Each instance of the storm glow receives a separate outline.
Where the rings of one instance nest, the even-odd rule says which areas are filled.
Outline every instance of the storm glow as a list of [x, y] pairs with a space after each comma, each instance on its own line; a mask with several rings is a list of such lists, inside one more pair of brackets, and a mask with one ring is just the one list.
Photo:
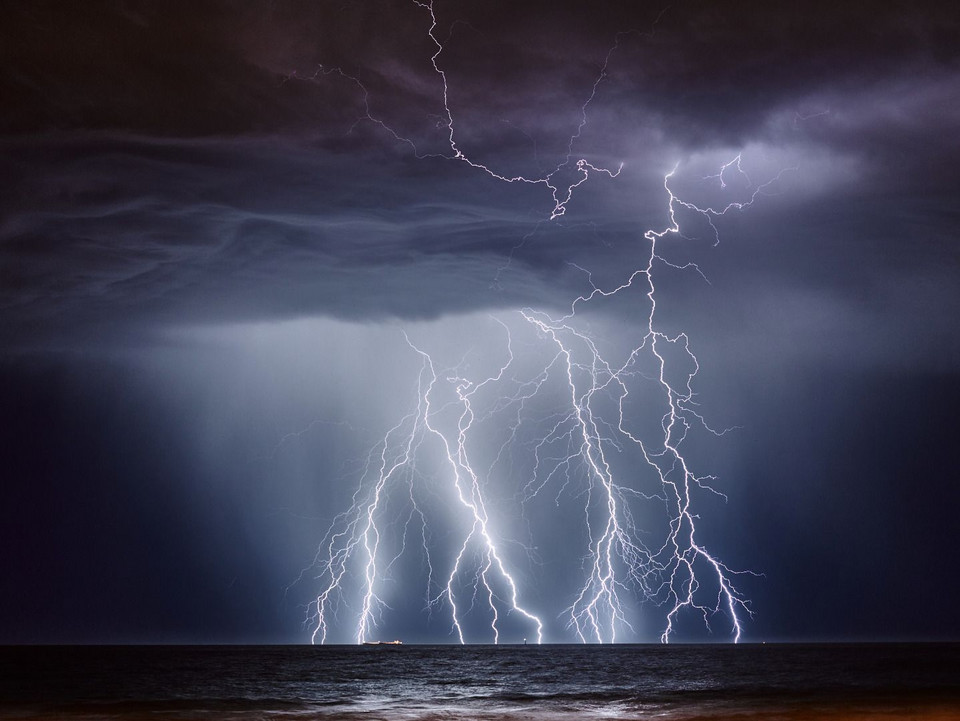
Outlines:
[[[695, 262], [676, 263], [660, 250], [694, 224], [719, 244], [718, 217], [746, 209], [775, 188], [786, 170], [755, 186], [738, 155], [701, 181], [739, 195], [714, 206], [685, 201], [670, 188], [679, 166], [663, 175], [663, 227], [647, 229], [637, 241], [637, 266], [608, 288], [595, 284], [590, 269], [575, 265], [588, 287], [561, 315], [529, 306], [495, 318], [502, 340], [494, 346], [467, 350], [460, 365], [440, 368], [426, 347], [404, 334], [409, 351], [421, 360], [409, 410], [371, 452], [348, 509], [338, 515], [320, 545], [314, 565], [303, 574], [319, 579], [321, 589], [310, 612], [313, 642], [325, 643], [334, 628], [351, 628], [357, 644], [373, 639], [392, 608], [381, 592], [386, 582], [423, 599], [423, 613], [443, 615], [457, 642], [577, 641], [595, 643], [642, 640], [639, 609], [659, 619], [658, 638], [667, 644], [688, 615], [697, 618], [706, 629], [737, 643], [752, 609], [737, 583], [744, 573], [729, 566], [698, 539], [698, 498], [702, 493], [725, 498], [716, 478], [688, 461], [684, 447], [692, 428], [719, 436], [698, 406], [695, 387], [700, 364], [684, 331], [667, 332], [658, 321], [657, 274], [665, 268], [706, 278]], [[551, 193], [547, 222], [564, 217], [575, 192], [597, 174], [614, 183], [624, 165], [606, 169], [575, 155], [577, 141], [589, 121], [589, 109], [617, 49], [618, 35], [585, 98], [562, 163], [545, 175], [507, 175], [472, 159], [459, 144], [433, 4], [414, 1], [428, 24], [427, 35], [437, 50], [429, 60], [442, 85], [443, 117], [451, 159], [502, 182], [542, 185]], [[559, 612], [529, 591], [536, 580], [542, 523], [554, 528], [566, 518], [580, 518], [570, 533], [579, 543], [565, 556], [563, 574], [579, 579], [560, 607], [568, 637], [544, 639], [544, 617]], [[591, 308], [622, 300], [633, 317], [643, 318], [639, 337], [598, 338], [591, 328]], [[320, 68], [313, 81], [336, 76], [354, 84], [363, 99], [363, 117], [423, 158], [431, 157], [371, 112], [368, 88], [339, 68]], [[408, 580], [404, 558], [412, 553], [422, 560], [422, 572]], [[557, 178], [573, 168], [573, 180], [561, 185]]]

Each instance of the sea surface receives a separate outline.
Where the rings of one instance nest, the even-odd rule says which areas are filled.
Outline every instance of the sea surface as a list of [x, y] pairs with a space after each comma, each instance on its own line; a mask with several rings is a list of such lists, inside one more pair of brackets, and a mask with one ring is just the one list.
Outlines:
[[0, 719], [230, 720], [235, 719], [354, 721], [469, 719], [545, 721], [549, 719], [727, 719], [746, 720], [856, 719], [895, 719], [960, 720], [960, 644], [764, 645], [464, 646], [174, 646], [0, 647]]

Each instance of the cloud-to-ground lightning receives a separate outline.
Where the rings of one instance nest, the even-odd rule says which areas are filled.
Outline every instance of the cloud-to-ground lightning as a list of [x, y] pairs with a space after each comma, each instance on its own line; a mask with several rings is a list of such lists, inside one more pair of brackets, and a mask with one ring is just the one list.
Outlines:
[[[751, 612], [748, 603], [733, 582], [735, 573], [697, 541], [692, 487], [718, 493], [710, 484], [712, 477], [695, 475], [680, 448], [690, 428], [696, 424], [715, 434], [695, 407], [693, 383], [700, 366], [685, 332], [670, 336], [657, 327], [655, 265], [700, 270], [693, 264], [678, 266], [658, 254], [658, 242], [682, 232], [676, 214], [678, 206], [705, 218], [717, 241], [720, 235], [712, 220], [731, 211], [747, 208], [784, 173], [754, 189], [748, 200], [731, 202], [721, 208], [701, 207], [676, 197], [669, 184], [676, 168], [663, 178], [670, 224], [662, 230], [649, 230], [643, 235], [650, 245], [645, 265], [632, 273], [623, 283], [608, 290], [593, 286], [591, 293], [575, 298], [567, 315], [556, 319], [527, 308], [521, 314], [561, 351], [570, 402], [567, 432], [577, 439], [574, 455], [584, 461], [590, 493], [600, 495], [601, 522], [591, 523], [586, 582], [568, 610], [569, 624], [581, 641], [616, 641], [618, 627], [629, 628], [622, 591], [636, 589], [642, 597], [669, 608], [661, 640], [668, 643], [681, 610], [690, 608], [701, 614], [708, 627], [711, 617], [723, 611], [731, 625], [733, 641], [741, 639], [741, 614]], [[605, 360], [594, 342], [574, 325], [578, 306], [627, 291], [639, 283], [649, 305], [644, 335], [618, 367]], [[607, 459], [608, 449], [615, 449], [618, 440], [606, 435], [604, 429], [638, 446], [646, 463], [655, 471], [669, 518], [669, 533], [659, 548], [642, 544], [627, 499], [639, 491], [616, 482]], [[654, 373], [649, 379], [660, 389], [662, 436], [646, 441], [635, 434], [623, 409], [644, 356]], [[618, 403], [613, 424], [604, 420], [593, 401], [599, 394], [613, 393]], [[690, 369], [674, 379], [663, 346], [680, 350]], [[700, 591], [704, 575], [696, 569], [702, 568], [716, 588], [715, 598], [701, 600]], [[724, 174], [732, 168], [744, 176], [739, 155], [713, 175], [725, 187]], [[553, 428], [550, 437], [557, 437], [558, 428]]]
[[[583, 267], [591, 290], [573, 299], [564, 315], [524, 307], [510, 324], [497, 320], [505, 333], [502, 358], [491, 373], [472, 379], [462, 368], [439, 369], [430, 353], [407, 337], [408, 350], [421, 359], [413, 409], [386, 433], [369, 458], [348, 511], [337, 516], [320, 546], [314, 565], [323, 588], [312, 607], [313, 641], [326, 642], [333, 624], [354, 628], [357, 643], [371, 639], [389, 606], [381, 593], [391, 570], [408, 551], [421, 554], [427, 570], [424, 610], [449, 614], [451, 632], [459, 642], [500, 641], [506, 614], [539, 643], [544, 635], [543, 609], [535, 609], [505, 548], [513, 539], [492, 514], [487, 492], [497, 465], [523, 428], [534, 424], [533, 461], [517, 495], [523, 508], [546, 495], [581, 505], [583, 547], [567, 569], [583, 578], [562, 615], [573, 637], [583, 642], [616, 642], [635, 632], [635, 607], [645, 604], [663, 609], [662, 642], [670, 642], [684, 613], [696, 614], [710, 630], [721, 618], [731, 641], [740, 640], [750, 603], [735, 583], [743, 572], [733, 571], [698, 539], [696, 497], [700, 491], [721, 495], [712, 476], [695, 472], [682, 446], [694, 427], [716, 434], [698, 409], [693, 388], [700, 363], [685, 332], [667, 333], [658, 323], [655, 279], [660, 268], [702, 273], [696, 264], [670, 261], [661, 246], [682, 234], [681, 214], [700, 218], [718, 243], [717, 218], [749, 207], [781, 178], [783, 172], [759, 186], [751, 183], [739, 154], [705, 179], [727, 192], [729, 175], [736, 173], [750, 190], [743, 198], [718, 206], [702, 206], [680, 198], [670, 187], [677, 167], [663, 177], [666, 225], [643, 233], [646, 251], [638, 267], [617, 284], [602, 288]], [[436, 49], [429, 61], [442, 84], [442, 121], [450, 153], [441, 155], [504, 182], [543, 185], [551, 192], [550, 221], [564, 215], [574, 192], [596, 172], [616, 179], [623, 165], [611, 171], [576, 156], [574, 151], [617, 45], [612, 46], [586, 98], [561, 163], [549, 174], [533, 177], [507, 175], [474, 160], [461, 149], [456, 132], [433, 3], [412, 1], [428, 14], [428, 35]], [[580, 320], [585, 309], [618, 296], [642, 304], [640, 336], [618, 355], [606, 352]], [[506, 437], [483, 470], [473, 463], [479, 403], [490, 416], [509, 414]], [[528, 333], [547, 359], [532, 371], [516, 362], [512, 333]], [[445, 536], [445, 554], [433, 547], [427, 498], [457, 519]], [[371, 113], [368, 92], [360, 81], [338, 69], [320, 69], [353, 82], [362, 94], [366, 119], [424, 158], [415, 145]], [[561, 401], [555, 412], [540, 416], [525, 411], [534, 398], [551, 393]], [[643, 463], [626, 475], [614, 459], [630, 446]], [[644, 519], [666, 512], [662, 535], [653, 538]], [[481, 639], [464, 620], [483, 613], [488, 629]], [[637, 413], [656, 419], [655, 432], [634, 420]], [[572, 167], [576, 178], [566, 186], [555, 179]], [[639, 410], [633, 404], [640, 395], [644, 404]]]
[[[356, 624], [356, 639], [359, 644], [370, 638], [384, 604], [377, 593], [383, 567], [389, 568], [405, 550], [408, 526], [416, 516], [421, 528], [421, 547], [429, 569], [427, 607], [445, 604], [450, 608], [452, 626], [460, 643], [468, 641], [462, 623], [462, 605], [474, 606], [481, 595], [487, 604], [493, 642], [499, 641], [501, 609], [521, 617], [538, 643], [542, 640], [542, 621], [520, 603], [518, 586], [505, 561], [490, 528], [488, 514], [482, 492], [482, 479], [469, 460], [467, 441], [474, 418], [471, 398], [481, 389], [500, 380], [514, 358], [508, 342], [508, 360], [496, 375], [474, 383], [461, 377], [439, 377], [432, 357], [408, 340], [408, 346], [423, 359], [417, 385], [417, 408], [388, 431], [368, 462], [349, 511], [338, 516], [320, 548], [316, 562], [326, 586], [313, 605], [315, 622], [313, 641], [325, 642], [333, 614], [337, 614], [348, 571], [359, 571], [361, 594]], [[468, 514], [451, 566], [436, 595], [432, 595], [434, 571], [426, 535], [428, 521], [418, 502], [416, 455], [429, 440], [441, 449], [450, 490]], [[399, 548], [389, 560], [381, 550], [381, 525], [387, 495], [398, 488], [410, 505]], [[467, 577], [474, 588], [468, 599], [460, 599], [457, 588], [460, 578]], [[444, 429], [441, 418], [454, 404], [453, 432]], [[445, 391], [456, 399], [445, 398], [441, 409], [435, 409], [435, 397]]]

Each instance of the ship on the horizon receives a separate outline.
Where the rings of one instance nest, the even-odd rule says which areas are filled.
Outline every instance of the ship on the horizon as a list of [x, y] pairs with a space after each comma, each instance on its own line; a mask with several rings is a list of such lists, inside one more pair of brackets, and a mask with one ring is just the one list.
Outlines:
[[364, 641], [362, 645], [368, 646], [389, 645], [401, 645], [404, 643], [400, 640], [386, 641]]

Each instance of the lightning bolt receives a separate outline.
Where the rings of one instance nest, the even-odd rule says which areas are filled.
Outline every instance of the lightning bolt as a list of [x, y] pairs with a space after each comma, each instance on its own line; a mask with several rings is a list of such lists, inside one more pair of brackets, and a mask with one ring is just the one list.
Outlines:
[[[695, 263], [676, 264], [661, 253], [661, 245], [683, 235], [678, 214], [699, 217], [709, 227], [713, 244], [719, 243], [718, 218], [750, 207], [778, 183], [788, 168], [761, 185], [753, 185], [738, 155], [702, 180], [716, 183], [725, 191], [734, 172], [751, 190], [746, 198], [718, 206], [700, 206], [681, 198], [670, 188], [677, 166], [663, 177], [668, 223], [642, 233], [648, 249], [642, 264], [619, 284], [603, 289], [584, 268], [591, 291], [574, 298], [566, 314], [558, 317], [527, 307], [518, 316], [548, 351], [548, 361], [526, 381], [518, 381], [510, 328], [497, 319], [506, 334], [506, 361], [479, 382], [465, 378], [457, 368], [440, 373], [431, 355], [404, 335], [409, 349], [421, 358], [415, 408], [390, 429], [368, 459], [349, 510], [336, 517], [321, 544], [313, 566], [323, 587], [312, 607], [313, 641], [322, 643], [348, 607], [353, 583], [359, 586], [359, 603], [353, 609], [357, 643], [370, 639], [388, 608], [381, 591], [389, 570], [406, 551], [410, 525], [420, 526], [420, 546], [428, 568], [425, 610], [449, 609], [452, 634], [463, 644], [469, 634], [465, 617], [481, 610], [488, 617], [491, 641], [500, 642], [504, 614], [519, 617], [541, 643], [545, 623], [522, 602], [518, 577], [508, 561], [483, 492], [495, 467], [508, 454], [528, 416], [528, 403], [548, 386], [560, 385], [565, 400], [535, 444], [533, 469], [520, 494], [523, 508], [553, 487], [557, 506], [566, 495], [581, 499], [585, 544], [580, 566], [583, 580], [562, 616], [579, 642], [613, 642], [634, 631], [634, 600], [664, 609], [662, 643], [670, 642], [684, 613], [695, 613], [707, 628], [723, 617], [734, 642], [741, 640], [744, 617], [752, 614], [749, 602], [734, 582], [748, 572], [730, 569], [697, 538], [696, 497], [701, 491], [727, 498], [714, 487], [715, 477], [695, 473], [682, 448], [690, 430], [697, 427], [719, 436], [699, 411], [693, 389], [700, 365], [686, 332], [667, 334], [658, 323], [655, 279], [660, 268], [704, 274]], [[460, 162], [499, 181], [545, 186], [551, 195], [550, 221], [563, 217], [576, 190], [595, 173], [616, 179], [624, 166], [608, 170], [576, 156], [573, 150], [587, 123], [588, 108], [596, 96], [622, 35], [618, 35], [580, 110], [580, 121], [569, 139], [565, 158], [550, 172], [539, 177], [509, 176], [472, 159], [459, 147], [433, 2], [412, 1], [429, 15], [428, 36], [436, 48], [429, 61], [442, 84], [442, 123], [450, 153], [439, 157]], [[445, 494], [455, 500], [465, 521], [444, 574], [438, 574], [428, 532], [428, 514], [420, 500], [427, 479], [418, 471], [418, 459], [439, 450]], [[613, 362], [580, 321], [583, 309], [620, 295], [645, 298], [639, 342]], [[508, 433], [488, 471], [479, 472], [470, 459], [480, 394], [494, 393], [502, 389], [488, 416], [511, 411]], [[313, 78], [335, 74], [355, 84], [362, 95], [367, 120], [411, 147], [417, 158], [432, 157], [371, 113], [367, 88], [338, 68], [321, 68]], [[401, 501], [408, 507], [398, 550], [387, 560], [381, 541], [389, 520], [388, 508]], [[635, 395], [660, 419], [655, 433], [641, 428], [629, 411]], [[652, 543], [642, 519], [657, 509], [666, 514], [664, 538]], [[615, 460], [628, 447], [638, 452], [643, 466], [624, 476]], [[559, 176], [573, 168], [574, 181], [560, 184]]]
[[[460, 641], [464, 643], [463, 629], [458, 616], [453, 582], [460, 573], [466, 551], [471, 544], [479, 544], [482, 561], [477, 577], [487, 593], [488, 604], [492, 613], [491, 626], [494, 644], [499, 641], [498, 614], [491, 578], [495, 570], [506, 585], [508, 592], [507, 604], [510, 610], [522, 616], [534, 625], [537, 644], [542, 640], [542, 621], [519, 604], [516, 582], [507, 569], [489, 528], [488, 516], [481, 491], [481, 480], [469, 461], [466, 447], [468, 435], [476, 417], [471, 402], [473, 395], [487, 385], [499, 382], [514, 358], [507, 331], [509, 359], [497, 374], [475, 384], [463, 378], [453, 377], [448, 379], [453, 385], [462, 410], [458, 418], [455, 443], [451, 442], [431, 421], [429, 393], [424, 396], [425, 403], [424, 426], [442, 442], [446, 459], [450, 467], [459, 502], [472, 513], [472, 525], [453, 564], [443, 591], [433, 602], [446, 598], [453, 610], [453, 623]], [[436, 375], [431, 357], [411, 344], [411, 348], [420, 353], [435, 379]]]
[[[420, 519], [422, 548], [429, 567], [428, 596], [434, 574], [426, 533], [427, 519], [417, 499], [416, 457], [427, 438], [437, 439], [448, 468], [448, 481], [460, 505], [469, 512], [469, 522], [440, 593], [428, 599], [430, 609], [445, 603], [450, 607], [452, 627], [460, 643], [466, 643], [461, 604], [456, 590], [458, 578], [472, 576], [474, 590], [482, 587], [489, 611], [493, 643], [499, 642], [501, 610], [521, 616], [530, 627], [538, 643], [542, 640], [543, 621], [520, 604], [517, 584], [499, 548], [490, 524], [481, 488], [483, 480], [470, 463], [466, 443], [475, 418], [471, 398], [485, 386], [499, 382], [514, 359], [508, 333], [508, 359], [497, 374], [476, 383], [458, 376], [440, 377], [431, 356], [416, 346], [405, 334], [408, 346], [423, 359], [417, 385], [417, 408], [387, 432], [379, 445], [379, 461], [375, 464], [369, 460], [350, 510], [336, 518], [313, 563], [325, 585], [313, 605], [313, 642], [323, 643], [343, 601], [342, 597], [351, 568], [360, 568], [361, 598], [356, 623], [356, 643], [371, 639], [386, 605], [378, 594], [382, 566], [390, 567], [406, 550], [406, 528], [400, 549], [390, 561], [383, 564], [380, 526], [391, 490], [404, 485], [399, 479], [406, 476], [406, 493], [412, 509], [407, 523], [415, 516]], [[452, 390], [459, 410], [452, 432], [444, 429], [441, 417], [450, 408], [450, 402], [435, 410], [434, 396]], [[478, 600], [475, 590], [470, 606]]]
[[[732, 211], [748, 208], [789, 170], [754, 188], [748, 200], [731, 202], [720, 208], [698, 206], [677, 197], [668, 184], [677, 167], [665, 175], [663, 186], [668, 196], [668, 227], [643, 233], [650, 246], [645, 265], [632, 273], [622, 284], [606, 290], [592, 284], [592, 291], [575, 299], [567, 315], [554, 319], [541, 312], [526, 308], [521, 315], [560, 351], [570, 403], [569, 434], [577, 439], [576, 451], [559, 462], [568, 467], [575, 456], [587, 468], [588, 500], [585, 512], [590, 539], [586, 581], [567, 612], [569, 623], [581, 641], [616, 642], [618, 626], [633, 630], [624, 613], [623, 591], [635, 590], [644, 598], [669, 608], [661, 641], [669, 642], [679, 615], [686, 608], [700, 613], [709, 629], [710, 619], [723, 610], [731, 625], [733, 641], [739, 641], [742, 633], [741, 615], [751, 613], [748, 603], [732, 580], [743, 572], [732, 571], [697, 541], [693, 494], [695, 488], [722, 495], [710, 485], [713, 476], [698, 476], [691, 470], [681, 448], [689, 429], [696, 424], [715, 434], [695, 407], [693, 384], [700, 366], [685, 332], [670, 336], [657, 328], [655, 266], [660, 265], [680, 270], [691, 269], [703, 275], [696, 264], [675, 265], [658, 253], [658, 244], [681, 234], [676, 210], [681, 207], [706, 219], [716, 243], [720, 234], [713, 220]], [[660, 497], [669, 512], [669, 532], [664, 544], [652, 550], [641, 542], [628, 499], [638, 496], [648, 500], [655, 497], [616, 482], [607, 458], [608, 449], [620, 450], [594, 400], [611, 391], [617, 399], [616, 433], [638, 447], [648, 466], [653, 469], [661, 487]], [[601, 354], [596, 344], [573, 325], [579, 306], [628, 291], [636, 284], [640, 285], [648, 304], [644, 335], [619, 367], [612, 365]], [[624, 410], [639, 361], [645, 355], [655, 371], [652, 377], [661, 394], [661, 438], [645, 441], [634, 432]], [[679, 374], [671, 370], [664, 346], [681, 351], [692, 370]], [[749, 182], [738, 155], [712, 176], [725, 188], [725, 174], [733, 169]], [[702, 576], [709, 575], [717, 590], [713, 600], [701, 599]], [[598, 494], [601, 520], [597, 523], [593, 500]], [[559, 434], [555, 426], [544, 442]]]
[[[588, 108], [596, 96], [598, 89], [606, 77], [611, 58], [620, 45], [621, 37], [634, 31], [617, 34], [614, 44], [606, 54], [601, 69], [580, 109], [578, 125], [568, 140], [565, 158], [551, 171], [541, 176], [507, 175], [473, 159], [459, 147], [454, 116], [450, 106], [448, 77], [439, 61], [445, 47], [436, 34], [438, 22], [432, 1], [412, 0], [413, 4], [426, 11], [430, 19], [427, 35], [436, 48], [430, 59], [433, 69], [441, 81], [443, 108], [439, 125], [445, 128], [449, 153], [423, 153], [411, 138], [402, 135], [381, 118], [373, 114], [369, 101], [370, 93], [361, 80], [338, 67], [320, 67], [306, 79], [315, 81], [327, 76], [335, 75], [352, 84], [359, 90], [364, 108], [363, 115], [353, 124], [368, 122], [383, 130], [397, 141], [409, 146], [417, 159], [442, 158], [461, 162], [501, 182], [545, 187], [549, 190], [554, 205], [548, 219], [553, 220], [564, 215], [576, 189], [588, 181], [592, 173], [616, 179], [624, 166], [620, 162], [616, 169], [601, 167], [582, 157], [575, 160], [574, 146], [587, 123]], [[574, 169], [574, 179], [565, 185], [559, 181], [566, 170]], [[284, 79], [290, 81], [298, 78], [294, 71]]]
[[[450, 108], [447, 74], [440, 66], [438, 60], [445, 47], [436, 36], [437, 20], [432, 1], [426, 2], [414, 0], [414, 4], [428, 11], [432, 22], [427, 34], [436, 47], [436, 51], [431, 58], [433, 68], [442, 81], [445, 122], [452, 159], [458, 160], [500, 181], [511, 183], [521, 183], [546, 186], [550, 191], [554, 204], [549, 217], [553, 220], [565, 214], [567, 205], [572, 198], [575, 190], [589, 179], [591, 171], [616, 178], [624, 167], [621, 162], [616, 170], [595, 166], [583, 157], [573, 161], [573, 147], [587, 123], [587, 109], [596, 95], [598, 87], [606, 77], [611, 56], [619, 44], [619, 35], [615, 45], [608, 51], [600, 72], [594, 82], [587, 98], [580, 108], [580, 121], [575, 131], [569, 138], [566, 157], [553, 171], [541, 177], [529, 178], [520, 175], [512, 176], [502, 175], [484, 164], [473, 161], [459, 148], [456, 138], [453, 113]], [[576, 169], [576, 179], [564, 188], [557, 184], [555, 178], [572, 163]]]

